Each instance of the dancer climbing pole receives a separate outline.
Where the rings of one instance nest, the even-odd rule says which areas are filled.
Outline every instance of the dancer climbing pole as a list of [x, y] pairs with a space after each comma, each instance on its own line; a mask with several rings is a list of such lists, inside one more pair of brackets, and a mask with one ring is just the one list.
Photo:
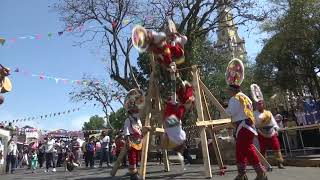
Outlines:
[[244, 78], [244, 68], [243, 64], [240, 60], [235, 58], [230, 61], [227, 68], [226, 73], [226, 81], [229, 86], [227, 90], [230, 97], [228, 104], [227, 112], [231, 117], [232, 121], [236, 128], [235, 132], [236, 142], [236, 159], [238, 171], [238, 175], [234, 180], [247, 180], [246, 169], [246, 161], [248, 161], [254, 168], [257, 174], [256, 180], [267, 180], [266, 171], [263, 165], [262, 165], [256, 152], [256, 150], [253, 144], [253, 140], [257, 133], [255, 126], [255, 119], [253, 113], [252, 101], [245, 94], [241, 92], [240, 86]]
[[256, 105], [256, 109], [254, 112], [254, 114], [256, 122], [256, 126], [258, 130], [258, 138], [260, 147], [260, 151], [263, 156], [266, 157], [266, 152], [267, 148], [271, 147], [274, 152], [276, 159], [278, 163], [278, 167], [281, 169], [284, 169], [283, 162], [284, 161], [281, 153], [280, 144], [278, 139], [278, 135], [277, 131], [279, 127], [273, 116], [271, 112], [265, 109], [264, 101], [262, 92], [261, 92], [260, 88], [257, 84], [253, 84], [250, 86], [253, 99], [255, 101]]
[[[133, 44], [141, 53], [146, 51], [154, 55], [156, 61], [160, 66], [163, 69], [170, 75], [170, 82], [167, 86], [170, 90], [169, 96], [166, 100], [163, 120], [164, 134], [162, 145], [163, 149], [171, 149], [177, 152], [183, 168], [184, 170], [184, 160], [182, 153], [184, 149], [186, 138], [185, 132], [182, 128], [182, 121], [187, 111], [189, 111], [194, 100], [192, 86], [188, 82], [181, 79], [177, 71], [177, 65], [182, 64], [185, 60], [183, 46], [187, 41], [187, 37], [182, 35], [177, 32], [176, 27], [172, 20], [168, 20], [166, 32], [167, 33], [161, 32], [150, 31], [140, 26], [136, 26], [133, 30], [132, 36]], [[176, 88], [178, 84], [179, 88]]]

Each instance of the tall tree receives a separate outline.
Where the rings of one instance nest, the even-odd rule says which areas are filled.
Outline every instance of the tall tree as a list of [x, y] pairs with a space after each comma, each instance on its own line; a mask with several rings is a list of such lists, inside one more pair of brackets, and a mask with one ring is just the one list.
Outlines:
[[55, 9], [62, 15], [62, 21], [66, 22], [66, 27], [74, 29], [91, 26], [93, 27], [74, 34], [81, 36], [80, 39], [79, 45], [95, 39], [98, 39], [107, 50], [108, 54], [105, 59], [108, 60], [107, 68], [109, 71], [111, 77], [122, 85], [127, 90], [137, 86], [136, 81], [134, 81], [134, 76], [132, 71], [130, 52], [132, 48], [130, 32], [131, 25], [140, 21], [133, 17], [140, 15], [138, 1], [132, 0], [115, 0], [117, 1], [109, 0], [61, 0], [60, 2], [55, 4]]
[[320, 58], [320, 3], [316, 0], [281, 0], [275, 1], [277, 5], [281, 7], [282, 11], [279, 16], [265, 26], [264, 30], [271, 33], [271, 38], [267, 40], [263, 49], [256, 59], [257, 64], [256, 71], [257, 69], [256, 78], [264, 82], [263, 86], [268, 92], [275, 88], [278, 88], [284, 91], [290, 90], [288, 91], [301, 95], [302, 91], [307, 87], [315, 97], [319, 97], [320, 91], [319, 79], [317, 75], [319, 70]]
[[82, 129], [83, 130], [101, 130], [105, 128], [105, 122], [103, 118], [104, 117], [100, 117], [97, 115], [90, 117], [89, 122], [84, 122]]
[[99, 39], [107, 49], [108, 55], [106, 59], [109, 59], [107, 67], [112, 78], [121, 84], [127, 90], [137, 86], [137, 75], [138, 69], [133, 68], [132, 55], [131, 51], [132, 47], [130, 35], [131, 30], [134, 24], [140, 23], [147, 28], [151, 28], [157, 30], [162, 30], [165, 25], [168, 17], [172, 19], [178, 24], [178, 31], [188, 37], [188, 41], [185, 47], [186, 62], [184, 66], [190, 66], [192, 63], [192, 49], [196, 40], [200, 37], [212, 35], [217, 29], [220, 21], [225, 21], [227, 14], [221, 10], [224, 6], [228, 7], [228, 11], [233, 11], [233, 17], [227, 19], [235, 21], [235, 25], [243, 24], [249, 21], [260, 21], [265, 19], [268, 13], [262, 8], [258, 6], [255, 0], [244, 0], [240, 1], [222, 0], [159, 0], [115, 0], [61, 0], [55, 7], [61, 15], [67, 27], [77, 28], [83, 25], [87, 26], [91, 24], [96, 24], [101, 27], [98, 29], [91, 29], [81, 32], [82, 44], [88, 40]]
[[123, 128], [124, 122], [127, 117], [125, 107], [124, 109], [123, 107], [119, 109], [115, 112], [110, 113], [109, 120], [112, 125], [114, 129], [118, 130]]
[[109, 110], [111, 110], [111, 112], [115, 112], [114, 105], [115, 103], [119, 103], [123, 104], [121, 100], [125, 97], [123, 87], [118, 85], [120, 84], [110, 83], [106, 84], [106, 82], [100, 81], [94, 78], [90, 78], [89, 76], [85, 76], [81, 82], [80, 85], [76, 86], [76, 89], [72, 92], [69, 93], [71, 100], [71, 101], [78, 102], [85, 102], [92, 101], [96, 102], [96, 105], [100, 105], [105, 115], [107, 118], [110, 112]]

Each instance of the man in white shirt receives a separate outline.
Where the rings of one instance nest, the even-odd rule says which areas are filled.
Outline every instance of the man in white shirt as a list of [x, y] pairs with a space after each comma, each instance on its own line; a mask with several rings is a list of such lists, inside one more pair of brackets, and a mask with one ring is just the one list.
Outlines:
[[7, 151], [8, 153], [6, 159], [6, 173], [10, 172], [9, 171], [9, 167], [11, 163], [11, 173], [14, 173], [15, 168], [16, 164], [16, 160], [18, 152], [17, 147], [17, 145], [13, 139], [11, 138], [8, 143], [8, 151]]
[[279, 169], [284, 169], [283, 162], [283, 158], [281, 153], [280, 144], [278, 139], [278, 135], [277, 130], [278, 132], [279, 127], [275, 119], [270, 111], [265, 110], [264, 106], [264, 102], [265, 101], [261, 100], [257, 102], [256, 103], [256, 109], [254, 112], [254, 114], [256, 122], [256, 126], [258, 130], [258, 137], [260, 149], [261, 154], [265, 156], [266, 158], [266, 152], [267, 148], [271, 147], [275, 154], [276, 160], [277, 160]]
[[45, 150], [46, 167], [45, 173], [46, 172], [50, 171], [49, 170], [50, 165], [51, 167], [51, 162], [52, 164], [52, 169], [53, 167], [52, 171], [55, 172], [56, 172], [56, 167], [55, 169], [56, 165], [54, 159], [54, 153], [56, 152], [55, 147], [55, 141], [53, 138], [52, 140], [50, 136], [45, 138], [45, 142], [43, 146], [44, 146]]
[[110, 150], [109, 146], [110, 142], [110, 138], [106, 133], [105, 131], [102, 131], [100, 143], [101, 145], [101, 150], [100, 163], [100, 167], [102, 167], [103, 162], [106, 161], [107, 163], [107, 167], [109, 168], [111, 167], [110, 162]]
[[234, 85], [229, 85], [228, 93], [231, 97], [228, 104], [228, 108], [226, 109], [227, 113], [231, 116], [232, 121], [236, 127], [236, 158], [238, 171], [238, 175], [234, 180], [247, 180], [246, 169], [246, 163], [247, 161], [252, 165], [255, 170], [257, 174], [256, 180], [267, 180], [266, 171], [263, 165], [261, 164], [256, 152], [253, 142], [254, 138], [257, 134], [254, 124], [255, 123], [253, 113], [252, 102], [245, 94], [240, 91], [240, 86]]

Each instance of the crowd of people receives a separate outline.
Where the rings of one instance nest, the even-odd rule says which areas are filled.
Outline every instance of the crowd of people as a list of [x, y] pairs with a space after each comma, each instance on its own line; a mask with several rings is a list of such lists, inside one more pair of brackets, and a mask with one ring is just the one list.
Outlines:
[[[83, 142], [76, 137], [74, 137], [70, 140], [59, 139], [48, 136], [45, 137], [43, 142], [35, 143], [28, 145], [22, 145], [18, 144], [16, 139], [13, 135], [8, 142], [7, 152], [7, 156], [5, 156], [6, 166], [6, 173], [14, 173], [15, 169], [27, 167], [34, 173], [37, 168], [44, 168], [45, 173], [50, 171], [56, 172], [56, 167], [64, 167], [66, 171], [72, 171], [75, 167], [82, 166], [89, 168], [95, 168], [95, 162], [99, 161], [99, 167], [102, 168], [105, 162], [108, 169], [112, 167], [111, 163], [115, 161], [121, 150], [125, 145], [125, 141], [121, 131], [112, 139], [104, 130], [99, 137], [91, 136], [86, 136]], [[125, 157], [122, 164], [123, 168], [127, 166], [127, 161]]]

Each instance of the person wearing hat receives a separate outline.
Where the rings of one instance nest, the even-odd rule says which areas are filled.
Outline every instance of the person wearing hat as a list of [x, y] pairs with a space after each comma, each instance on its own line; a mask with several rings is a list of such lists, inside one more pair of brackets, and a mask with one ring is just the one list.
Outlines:
[[226, 81], [228, 85], [227, 93], [230, 97], [226, 111], [231, 117], [232, 122], [235, 127], [236, 153], [236, 161], [238, 170], [238, 174], [235, 180], [247, 180], [246, 169], [246, 163], [249, 162], [253, 167], [257, 174], [256, 180], [266, 180], [268, 179], [265, 173], [266, 171], [264, 167], [261, 163], [255, 149], [253, 142], [254, 137], [257, 136], [257, 132], [255, 128], [255, 121], [254, 117], [253, 112], [252, 102], [249, 97], [242, 92], [240, 86], [243, 80], [244, 74], [244, 67], [242, 61], [238, 59], [234, 58], [229, 63], [226, 72]]
[[256, 121], [256, 126], [258, 130], [258, 138], [260, 147], [260, 151], [262, 155], [266, 157], [266, 152], [267, 148], [271, 147], [277, 160], [279, 169], [284, 169], [283, 162], [284, 161], [281, 153], [280, 144], [278, 139], [278, 135], [277, 130], [278, 132], [279, 127], [275, 119], [270, 111], [265, 110], [264, 100], [259, 100], [256, 104], [256, 109], [254, 112], [255, 119]]
[[139, 179], [138, 171], [137, 170], [137, 163], [140, 161], [139, 158], [142, 146], [142, 124], [139, 117], [137, 113], [133, 113], [132, 111], [128, 111], [128, 117], [125, 121], [124, 126], [124, 133], [127, 146], [129, 146], [128, 150], [129, 170], [130, 175], [130, 179], [133, 180]]
[[125, 136], [126, 148], [128, 151], [129, 170], [130, 178], [132, 180], [136, 180], [140, 179], [137, 168], [137, 164], [139, 163], [140, 159], [140, 155], [142, 147], [142, 142], [143, 134], [147, 129], [145, 126], [143, 131], [143, 129], [141, 121], [139, 117], [139, 113], [140, 111], [144, 106], [144, 104], [145, 100], [143, 91], [138, 89], [133, 89], [128, 92], [128, 93], [125, 99], [125, 101], [124, 106], [127, 111], [127, 113], [128, 117], [126, 119], [124, 123], [123, 130], [123, 135]]
[[232, 121], [236, 128], [236, 158], [238, 171], [238, 175], [234, 180], [247, 180], [246, 171], [246, 158], [253, 167], [257, 174], [256, 180], [267, 180], [267, 175], [266, 177], [265, 171], [266, 171], [264, 167], [261, 163], [256, 153], [253, 142], [254, 137], [257, 135], [257, 132], [254, 125], [255, 121], [253, 114], [252, 101], [245, 94], [241, 92], [240, 86], [230, 85], [228, 89], [228, 93], [231, 97], [228, 103], [228, 107], [226, 111], [231, 117]]

